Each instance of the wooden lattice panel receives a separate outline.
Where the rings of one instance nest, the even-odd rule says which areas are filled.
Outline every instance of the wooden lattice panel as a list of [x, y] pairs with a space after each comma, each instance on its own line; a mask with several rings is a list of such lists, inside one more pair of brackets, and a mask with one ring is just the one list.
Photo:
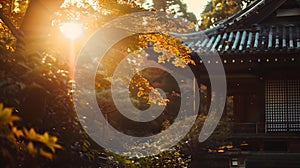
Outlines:
[[291, 132], [300, 131], [300, 80], [270, 80], [265, 83], [265, 109], [266, 131], [269, 132], [284, 132], [288, 131]]

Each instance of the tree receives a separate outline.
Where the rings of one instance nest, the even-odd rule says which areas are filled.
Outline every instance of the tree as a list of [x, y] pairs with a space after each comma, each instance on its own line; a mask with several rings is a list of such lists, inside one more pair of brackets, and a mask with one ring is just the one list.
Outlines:
[[250, 4], [253, 0], [213, 0], [209, 1], [201, 15], [201, 26], [203, 29], [212, 27], [213, 26], [218, 22], [231, 16], [235, 13], [241, 10], [246, 5]]
[[[40, 52], [46, 46], [47, 32], [50, 14], [44, 11], [41, 13], [37, 14], [42, 7], [39, 1], [31, 1], [31, 10], [28, 6], [28, 1], [21, 1], [26, 3], [21, 3], [18, 0], [14, 1], [1, 1], [0, 44], [0, 82], [0, 101], [6, 105], [14, 108], [18, 113], [15, 114], [23, 120], [1, 126], [1, 151], [0, 158], [1, 166], [6, 167], [13, 167], [17, 166], [26, 167], [58, 167], [56, 166], [70, 167], [70, 165], [82, 165], [88, 163], [91, 165], [90, 155], [97, 156], [102, 150], [95, 152], [89, 148], [93, 145], [91, 141], [80, 127], [74, 111], [70, 94], [71, 89], [68, 77], [68, 71], [64, 64], [58, 61], [53, 52], [46, 51]], [[50, 145], [50, 152], [43, 149], [43, 143], [48, 146], [46, 140], [50, 140], [50, 144], [57, 141], [63, 146], [63, 150], [58, 151], [55, 155], [52, 155], [53, 149]], [[8, 119], [9, 115], [7, 108], [2, 111], [1, 106], [1, 116], [6, 118], [0, 120], [6, 122], [4, 119]], [[35, 157], [37, 153], [50, 159], [49, 160]], [[53, 1], [42, 1], [52, 7]], [[33, 19], [40, 14], [41, 21]], [[15, 142], [19, 146], [9, 146]], [[46, 131], [50, 133], [41, 134], [37, 133]], [[27, 49], [33, 51], [28, 54]], [[94, 164], [99, 166], [100, 161]], [[27, 149], [30, 153], [24, 153]], [[24, 22], [22, 21], [25, 14]], [[24, 127], [23, 131], [20, 127]], [[92, 160], [95, 161], [98, 157]], [[29, 10], [27, 14], [26, 9]], [[50, 134], [55, 136], [48, 136]]]
[[187, 12], [187, 5], [181, 0], [168, 0], [164, 1], [158, 0], [153, 0], [153, 8], [157, 10], [164, 11], [168, 11], [166, 12], [171, 13], [184, 18], [191, 22], [195, 22], [197, 21], [196, 17], [193, 13], [189, 12]]

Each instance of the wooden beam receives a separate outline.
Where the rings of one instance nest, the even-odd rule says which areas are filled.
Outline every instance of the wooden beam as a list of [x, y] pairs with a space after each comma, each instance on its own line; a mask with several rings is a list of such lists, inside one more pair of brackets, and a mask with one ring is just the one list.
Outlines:
[[276, 12], [276, 16], [278, 17], [293, 16], [299, 16], [300, 14], [300, 8], [294, 8], [292, 9], [278, 9]]

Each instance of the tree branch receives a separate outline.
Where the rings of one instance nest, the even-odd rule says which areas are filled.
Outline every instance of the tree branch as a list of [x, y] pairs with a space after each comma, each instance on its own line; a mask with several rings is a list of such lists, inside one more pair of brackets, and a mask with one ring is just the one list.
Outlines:
[[3, 14], [3, 10], [1, 8], [0, 11], [0, 18], [9, 29], [14, 36], [15, 36], [18, 41], [22, 41], [22, 36], [23, 36], [21, 31], [16, 28], [12, 23], [9, 18], [8, 18]]

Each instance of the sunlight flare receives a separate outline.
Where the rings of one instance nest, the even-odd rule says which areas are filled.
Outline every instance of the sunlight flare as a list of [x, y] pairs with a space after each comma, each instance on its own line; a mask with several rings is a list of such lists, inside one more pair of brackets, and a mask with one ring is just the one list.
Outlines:
[[83, 34], [84, 30], [84, 28], [82, 24], [74, 22], [65, 22], [67, 23], [63, 23], [60, 27], [60, 30], [63, 35], [67, 38], [71, 40], [74, 40], [78, 38]]

